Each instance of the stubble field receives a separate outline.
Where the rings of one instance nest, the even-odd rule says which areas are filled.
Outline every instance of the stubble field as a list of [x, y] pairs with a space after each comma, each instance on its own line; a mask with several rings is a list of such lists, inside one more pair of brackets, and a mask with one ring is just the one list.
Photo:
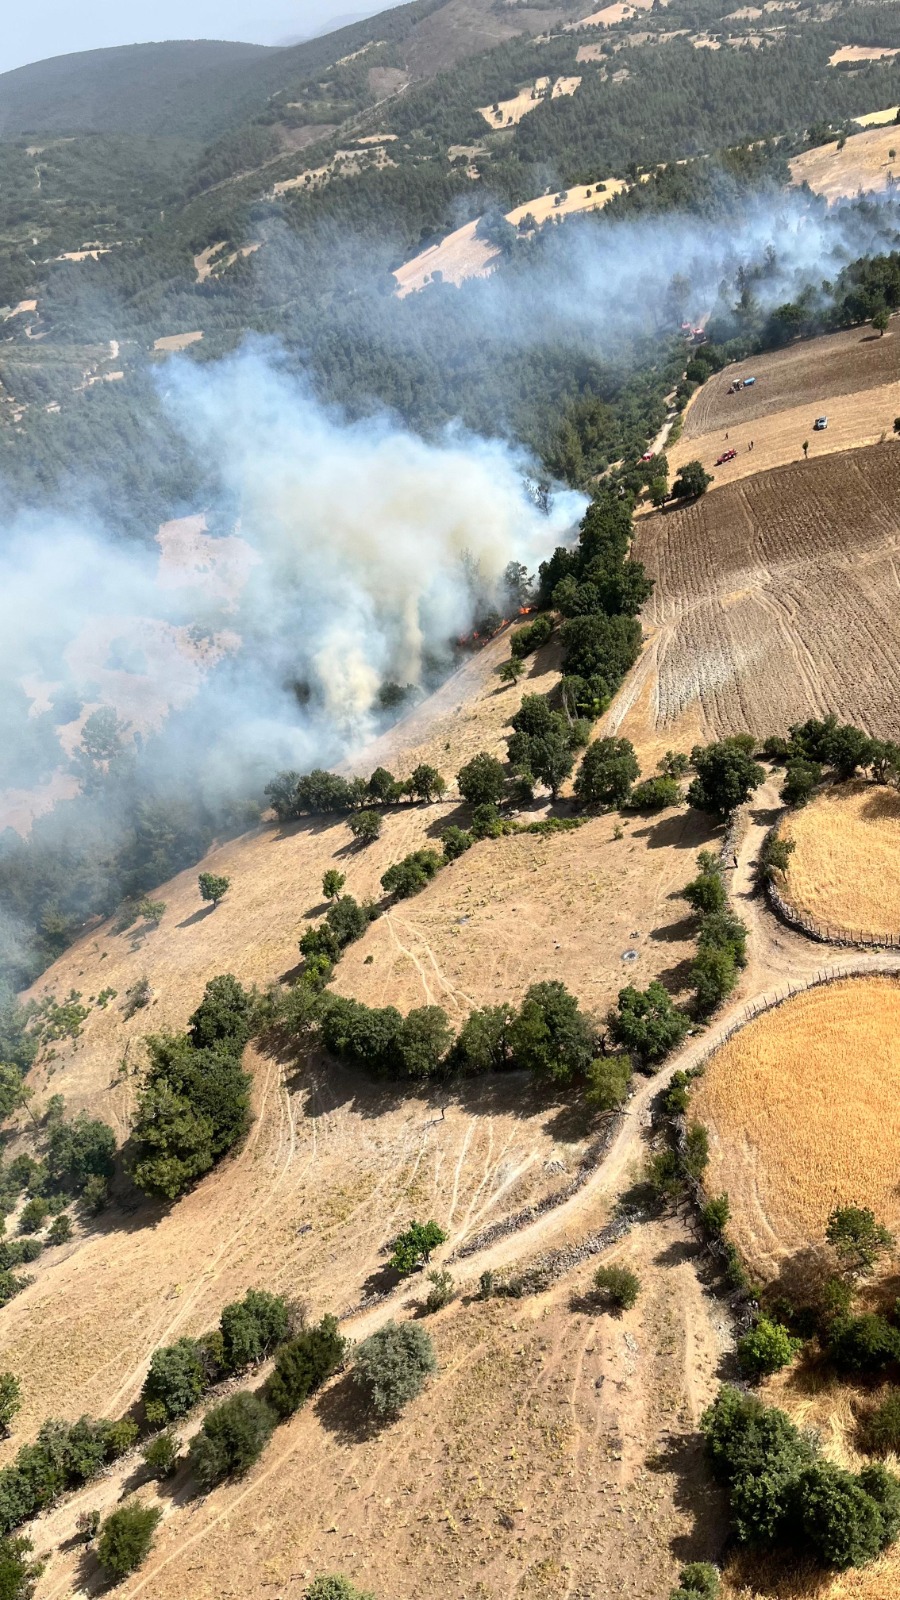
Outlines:
[[828, 788], [807, 806], [788, 815], [780, 833], [795, 844], [783, 888], [785, 899], [804, 916], [838, 934], [898, 938], [900, 923], [900, 796], [894, 788], [859, 781]]

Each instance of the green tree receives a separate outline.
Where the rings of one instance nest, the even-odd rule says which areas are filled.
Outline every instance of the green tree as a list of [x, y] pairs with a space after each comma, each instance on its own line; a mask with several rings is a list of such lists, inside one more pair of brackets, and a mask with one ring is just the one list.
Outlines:
[[9, 1433], [13, 1420], [21, 1408], [21, 1387], [19, 1381], [14, 1374], [8, 1371], [0, 1372], [0, 1430], [5, 1436]]
[[581, 1012], [576, 999], [559, 980], [550, 980], [530, 985], [519, 1011], [509, 1026], [508, 1039], [512, 1060], [518, 1068], [528, 1070], [538, 1079], [555, 1084], [568, 1084], [576, 1074], [588, 1071], [594, 1052], [595, 1030], [589, 1018]]
[[789, 1364], [802, 1346], [802, 1340], [792, 1337], [787, 1329], [781, 1324], [763, 1316], [750, 1331], [740, 1339], [737, 1349], [738, 1359], [742, 1374], [751, 1381], [756, 1381], [777, 1371]]
[[690, 980], [695, 996], [694, 1004], [697, 1017], [707, 1019], [736, 987], [738, 974], [734, 951], [729, 948], [702, 944], [690, 968]]
[[595, 1112], [606, 1113], [618, 1110], [627, 1098], [632, 1075], [632, 1065], [629, 1055], [602, 1057], [592, 1061], [587, 1072], [588, 1087], [585, 1097], [586, 1104]]
[[158, 1347], [152, 1354], [148, 1374], [144, 1382], [141, 1397], [145, 1405], [155, 1402], [163, 1407], [167, 1418], [176, 1419], [186, 1414], [202, 1396], [206, 1381], [198, 1342], [191, 1338], [183, 1337], [173, 1345]]
[[377, 1416], [385, 1419], [398, 1415], [422, 1390], [429, 1376], [438, 1369], [431, 1339], [427, 1333], [415, 1323], [399, 1323], [390, 1320], [360, 1344], [355, 1351], [353, 1372], [354, 1380], [366, 1403]]
[[399, 862], [391, 866], [381, 877], [382, 888], [389, 894], [393, 894], [398, 898], [408, 898], [424, 889], [443, 864], [441, 856], [429, 849], [421, 849], [410, 853]]
[[884, 1545], [884, 1527], [879, 1507], [854, 1475], [829, 1462], [815, 1461], [802, 1473], [798, 1486], [798, 1507], [803, 1531], [816, 1556], [825, 1566], [838, 1570], [862, 1565], [876, 1557]]
[[49, 1202], [42, 1197], [36, 1196], [27, 1202], [19, 1217], [19, 1232], [23, 1234], [32, 1234], [40, 1231], [45, 1225], [50, 1214]]
[[216, 908], [230, 887], [230, 878], [209, 872], [202, 872], [198, 878], [198, 882], [201, 898], [206, 902], [211, 902]]
[[142, 1454], [146, 1466], [153, 1477], [160, 1479], [170, 1476], [175, 1470], [179, 1453], [179, 1439], [170, 1429], [153, 1436], [143, 1447]]
[[457, 859], [475, 842], [471, 833], [454, 825], [450, 825], [442, 832], [441, 837], [445, 858], [449, 862]]
[[718, 1600], [720, 1589], [720, 1578], [717, 1570], [712, 1564], [705, 1562], [693, 1562], [682, 1568], [679, 1577], [679, 1586], [670, 1592], [670, 1600]]
[[890, 314], [886, 307], [881, 307], [876, 311], [872, 317], [871, 322], [873, 329], [879, 333], [880, 337], [883, 337], [889, 325], [890, 318]]
[[668, 498], [668, 480], [664, 477], [653, 478], [648, 487], [649, 499], [656, 510], [662, 509]]
[[154, 1533], [162, 1515], [161, 1508], [130, 1503], [120, 1507], [108, 1517], [102, 1525], [96, 1547], [96, 1556], [107, 1577], [116, 1584], [142, 1565], [151, 1547]]
[[497, 668], [499, 679], [507, 686], [514, 686], [524, 674], [526, 668], [523, 660], [517, 657], [511, 657]]
[[305, 1401], [341, 1365], [347, 1346], [335, 1317], [326, 1314], [318, 1325], [302, 1329], [298, 1335], [279, 1347], [275, 1359], [275, 1369], [266, 1386], [266, 1398], [280, 1418], [293, 1414]]
[[89, 1118], [83, 1110], [71, 1123], [55, 1121], [48, 1132], [46, 1151], [48, 1173], [52, 1183], [69, 1192], [80, 1193], [91, 1177], [99, 1177], [108, 1183], [114, 1175], [116, 1156], [116, 1140], [112, 1129], [104, 1121]]
[[463, 1073], [476, 1074], [502, 1070], [510, 1064], [509, 1028], [514, 1014], [509, 1006], [502, 1004], [497, 1006], [477, 1008], [470, 1012], [457, 1036], [453, 1050], [454, 1063]]
[[413, 797], [427, 803], [440, 798], [446, 790], [447, 785], [439, 771], [429, 764], [421, 763], [413, 771], [407, 783], [406, 787]]
[[658, 981], [653, 981], [644, 992], [629, 986], [619, 992], [616, 1009], [609, 1012], [608, 1025], [613, 1041], [632, 1053], [640, 1062], [651, 1065], [661, 1061], [683, 1038], [689, 1026], [688, 1018], [675, 1007], [667, 991]]
[[223, 1359], [226, 1370], [232, 1373], [262, 1361], [273, 1348], [287, 1337], [289, 1321], [287, 1304], [284, 1298], [264, 1291], [249, 1289], [242, 1300], [226, 1305], [221, 1314], [220, 1323], [223, 1345]]
[[845, 1270], [854, 1275], [870, 1272], [881, 1255], [894, 1247], [894, 1237], [877, 1219], [869, 1208], [845, 1206], [834, 1209], [828, 1219], [825, 1232], [826, 1239], [838, 1252]]
[[672, 488], [672, 494], [674, 499], [691, 498], [698, 498], [704, 494], [713, 480], [712, 476], [706, 472], [700, 460], [692, 460], [682, 466]]
[[687, 802], [695, 808], [723, 818], [730, 816], [737, 807], [745, 803], [756, 788], [763, 782], [765, 775], [764, 769], [752, 760], [751, 755], [735, 741], [730, 739], [693, 749], [691, 759], [697, 775], [687, 789]]
[[506, 772], [501, 762], [486, 752], [480, 752], [461, 768], [457, 775], [457, 784], [464, 799], [469, 805], [492, 804], [497, 805], [504, 796], [506, 789]]
[[402, 1076], [414, 1079], [424, 1079], [434, 1076], [440, 1069], [453, 1041], [453, 1033], [445, 1012], [438, 1006], [427, 1006], [412, 1009], [402, 1021], [393, 1039], [393, 1055], [396, 1068]]
[[271, 1409], [255, 1394], [242, 1391], [233, 1395], [214, 1408], [206, 1415], [199, 1433], [194, 1436], [189, 1447], [188, 1458], [191, 1469], [202, 1488], [207, 1491], [229, 1477], [244, 1475], [260, 1457], [272, 1433], [276, 1419]]
[[348, 826], [356, 841], [363, 846], [373, 843], [380, 837], [383, 826], [383, 818], [377, 811], [369, 810], [364, 810], [351, 816], [348, 820]]
[[687, 884], [680, 894], [697, 913], [717, 913], [724, 909], [727, 899], [721, 866], [717, 858], [711, 852], [704, 850], [698, 855], [699, 876]]
[[575, 794], [582, 804], [589, 805], [604, 804], [620, 807], [627, 801], [640, 772], [633, 745], [626, 739], [608, 737], [594, 741], [586, 751], [575, 784]]
[[408, 1275], [430, 1261], [432, 1251], [446, 1240], [447, 1234], [431, 1219], [427, 1223], [411, 1222], [409, 1228], [395, 1238], [392, 1245], [392, 1253], [388, 1264], [403, 1275]]
[[783, 804], [795, 808], [800, 808], [807, 804], [822, 780], [822, 767], [817, 763], [798, 758], [788, 761], [785, 770], [785, 776], [780, 795]]
[[658, 775], [635, 784], [628, 797], [627, 805], [630, 810], [655, 812], [680, 804], [682, 797], [680, 786], [675, 778], [664, 775]]
[[70, 1241], [73, 1235], [73, 1231], [71, 1219], [65, 1212], [55, 1218], [50, 1227], [47, 1237], [47, 1243], [51, 1246], [56, 1246], [64, 1244]]
[[430, 1286], [423, 1304], [423, 1312], [429, 1315], [434, 1314], [453, 1301], [455, 1294], [455, 1284], [451, 1273], [447, 1270], [434, 1269], [426, 1275]]
[[541, 736], [530, 739], [528, 744], [527, 765], [520, 769], [534, 781], [544, 784], [550, 791], [552, 800], [556, 802], [561, 786], [572, 773], [574, 762], [569, 733], [561, 727], [554, 727], [551, 731]]
[[36, 1583], [44, 1570], [45, 1561], [33, 1561], [29, 1559], [33, 1546], [31, 1540], [25, 1537], [12, 1538], [0, 1538], [0, 1600], [30, 1600], [34, 1594]]
[[346, 881], [346, 876], [336, 869], [329, 869], [324, 872], [322, 883], [323, 894], [327, 900], [332, 901], [337, 900]]
[[893, 1365], [900, 1357], [900, 1333], [879, 1313], [866, 1313], [860, 1316], [838, 1315], [827, 1327], [827, 1347], [829, 1356], [839, 1370], [849, 1373], [876, 1374]]
[[771, 881], [776, 873], [786, 874], [790, 864], [790, 859], [796, 848], [796, 840], [785, 839], [774, 833], [768, 833], [759, 854], [757, 866], [758, 875], [766, 881]]
[[635, 1304], [641, 1289], [640, 1279], [634, 1272], [624, 1267], [612, 1265], [599, 1267], [594, 1275], [593, 1282], [595, 1294], [602, 1304], [620, 1309], [631, 1309]]
[[155, 901], [148, 897], [144, 897], [138, 902], [137, 911], [138, 916], [158, 927], [166, 910], [166, 901]]

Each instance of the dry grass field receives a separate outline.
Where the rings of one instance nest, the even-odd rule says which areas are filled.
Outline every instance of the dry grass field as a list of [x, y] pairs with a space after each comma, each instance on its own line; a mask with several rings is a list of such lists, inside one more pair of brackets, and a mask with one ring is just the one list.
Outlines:
[[796, 184], [808, 183], [811, 189], [831, 202], [841, 198], [854, 196], [859, 192], [880, 192], [888, 188], [888, 173], [898, 170], [896, 158], [891, 158], [889, 150], [900, 148], [900, 140], [896, 127], [874, 125], [848, 139], [842, 150], [838, 148], [837, 141], [813, 148], [792, 159], [790, 163], [792, 181]]
[[[737, 480], [803, 458], [802, 444], [808, 442], [810, 459], [855, 447], [873, 444], [892, 435], [894, 418], [900, 413], [900, 338], [894, 321], [884, 339], [858, 328], [793, 345], [729, 367], [709, 379], [694, 395], [686, 411], [682, 436], [668, 453], [673, 474], [686, 460], [700, 459], [715, 480], [712, 493]], [[753, 375], [756, 385], [732, 395], [728, 391], [735, 379]], [[719, 468], [714, 463], [728, 446], [737, 449], [737, 458]], [[818, 434], [812, 427], [818, 415], [828, 416], [828, 428]]]
[[643, 748], [748, 730], [761, 735], [786, 729], [789, 723], [833, 710], [885, 738], [896, 734], [898, 711], [897, 557], [900, 540], [900, 449], [891, 442], [766, 472], [706, 496], [688, 507], [640, 519], [635, 551], [657, 583], [643, 619], [654, 631], [642, 660], [608, 715], [608, 722]]
[[896, 1049], [900, 1020], [900, 983], [890, 978], [850, 979], [807, 991], [749, 1023], [711, 1058], [692, 1098], [692, 1112], [710, 1128], [709, 1190], [729, 1193], [734, 1239], [745, 1257], [764, 1278], [773, 1278], [792, 1255], [821, 1243], [828, 1215], [837, 1204], [869, 1205], [890, 1228], [900, 1224], [896, 1155], [900, 1142], [900, 1055]]
[[826, 790], [809, 805], [789, 815], [780, 832], [795, 844], [784, 888], [785, 898], [803, 915], [833, 930], [896, 938], [900, 932], [900, 796], [893, 788], [857, 781]]

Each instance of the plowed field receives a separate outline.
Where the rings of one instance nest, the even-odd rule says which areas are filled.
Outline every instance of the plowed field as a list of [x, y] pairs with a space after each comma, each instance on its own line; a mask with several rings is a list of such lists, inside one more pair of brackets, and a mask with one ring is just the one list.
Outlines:
[[759, 734], [783, 730], [793, 721], [832, 710], [882, 736], [895, 737], [900, 709], [897, 557], [900, 552], [900, 450], [892, 442], [771, 471], [709, 495], [683, 509], [641, 519], [635, 550], [657, 583], [643, 618], [655, 631], [643, 663], [613, 710], [614, 724], [640, 746], [749, 730]]

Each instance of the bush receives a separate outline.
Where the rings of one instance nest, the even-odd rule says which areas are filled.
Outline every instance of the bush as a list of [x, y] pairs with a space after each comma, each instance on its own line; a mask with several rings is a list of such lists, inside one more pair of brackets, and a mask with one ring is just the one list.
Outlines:
[[627, 800], [627, 807], [632, 810], [655, 812], [679, 804], [682, 798], [680, 786], [675, 778], [661, 774], [634, 785]]
[[184, 1415], [198, 1402], [205, 1388], [205, 1377], [197, 1340], [184, 1337], [171, 1346], [158, 1347], [152, 1354], [148, 1373], [143, 1385], [141, 1397], [145, 1405], [155, 1402], [163, 1407], [167, 1418], [174, 1419]]
[[360, 1344], [356, 1350], [353, 1371], [355, 1382], [369, 1407], [382, 1419], [395, 1416], [422, 1391], [428, 1377], [437, 1367], [431, 1339], [425, 1331], [413, 1323], [397, 1323], [391, 1320]]
[[322, 1575], [314, 1579], [305, 1591], [304, 1600], [376, 1600], [372, 1593], [360, 1591], [342, 1575]]
[[81, 1193], [91, 1177], [99, 1177], [108, 1184], [115, 1171], [116, 1143], [112, 1129], [99, 1119], [91, 1119], [82, 1111], [71, 1124], [55, 1120], [48, 1133], [46, 1155], [48, 1173], [51, 1181], [68, 1192]]
[[410, 897], [425, 888], [443, 864], [442, 859], [434, 850], [420, 849], [410, 853], [399, 862], [391, 866], [380, 879], [383, 890], [399, 899]]
[[215, 908], [227, 892], [230, 886], [230, 878], [209, 872], [199, 874], [198, 885], [201, 897], [206, 902], [211, 902]]
[[830, 1325], [826, 1334], [828, 1352], [837, 1367], [846, 1372], [871, 1373], [883, 1371], [885, 1367], [900, 1359], [900, 1333], [882, 1316], [876, 1313], [867, 1313], [860, 1316], [838, 1316]]
[[241, 1069], [240, 1058], [224, 1039], [213, 1048], [195, 1049], [187, 1035], [151, 1035], [147, 1040], [151, 1064], [139, 1097], [132, 1137], [134, 1145], [133, 1174], [136, 1184], [147, 1193], [173, 1201], [204, 1174], [243, 1136], [249, 1125], [249, 1076]]
[[679, 1575], [679, 1587], [671, 1591], [670, 1600], [717, 1600], [720, 1590], [720, 1579], [717, 1569], [709, 1563], [697, 1562], [684, 1566]]
[[695, 1004], [698, 1017], [705, 1019], [710, 1016], [735, 988], [737, 981], [737, 969], [734, 956], [729, 949], [701, 947], [691, 966], [690, 980], [695, 992]]
[[884, 1545], [884, 1526], [878, 1505], [862, 1486], [858, 1478], [830, 1462], [816, 1461], [801, 1474], [798, 1489], [799, 1513], [803, 1530], [817, 1559], [824, 1565], [839, 1570], [862, 1565], [876, 1557]]
[[874, 1410], [869, 1415], [865, 1424], [865, 1434], [868, 1448], [879, 1454], [900, 1453], [900, 1390], [892, 1389]]
[[587, 1072], [588, 1087], [585, 1097], [586, 1103], [592, 1110], [603, 1113], [617, 1110], [626, 1100], [632, 1076], [631, 1059], [626, 1055], [615, 1057], [605, 1057], [594, 1060], [590, 1065]]
[[14, 1539], [0, 1539], [0, 1600], [31, 1600], [36, 1582], [44, 1568], [44, 1560], [32, 1561], [28, 1559], [33, 1546], [29, 1539], [21, 1537]]
[[179, 1441], [175, 1434], [168, 1430], [158, 1434], [146, 1443], [142, 1451], [143, 1460], [152, 1476], [159, 1479], [169, 1476], [174, 1472], [178, 1457]]
[[473, 841], [478, 841], [484, 839], [501, 837], [511, 826], [502, 819], [495, 805], [488, 803], [484, 803], [474, 808], [471, 820], [469, 833]]
[[4, 1434], [8, 1434], [13, 1420], [21, 1408], [21, 1385], [13, 1373], [6, 1371], [0, 1373], [0, 1429]]
[[108, 1578], [117, 1583], [140, 1567], [150, 1550], [154, 1533], [162, 1515], [161, 1509], [137, 1504], [124, 1505], [111, 1514], [102, 1525], [96, 1548], [96, 1556]]
[[446, 1240], [447, 1234], [431, 1219], [427, 1223], [412, 1222], [407, 1230], [396, 1237], [393, 1242], [392, 1253], [388, 1264], [403, 1275], [408, 1275], [429, 1261], [433, 1250]]
[[597, 1269], [593, 1279], [594, 1290], [599, 1301], [606, 1306], [621, 1309], [631, 1309], [636, 1302], [641, 1288], [640, 1281], [636, 1274], [624, 1267], [612, 1266], [602, 1266]]
[[188, 1457], [192, 1471], [203, 1489], [208, 1490], [229, 1477], [244, 1475], [261, 1455], [273, 1431], [276, 1417], [262, 1399], [250, 1392], [239, 1392], [212, 1409], [205, 1418], [201, 1430], [191, 1441]]
[[756, 1397], [742, 1394], [732, 1387], [722, 1386], [714, 1403], [702, 1416], [700, 1426], [706, 1440], [706, 1450], [714, 1477], [728, 1488], [732, 1521], [740, 1542], [771, 1543], [790, 1531], [800, 1474], [813, 1462], [814, 1449], [782, 1411], [764, 1406]]
[[19, 1231], [23, 1234], [32, 1234], [41, 1230], [45, 1225], [50, 1215], [50, 1207], [48, 1202], [41, 1197], [36, 1197], [27, 1202], [19, 1218]]
[[694, 911], [704, 914], [722, 912], [728, 902], [720, 864], [713, 853], [703, 850], [698, 857], [699, 874], [694, 880], [690, 881], [680, 893]]
[[519, 660], [542, 647], [548, 642], [553, 630], [553, 623], [549, 616], [541, 614], [532, 623], [516, 630], [510, 637], [511, 658]]
[[453, 1042], [453, 1034], [445, 1012], [438, 1006], [427, 1006], [412, 1009], [402, 1021], [394, 1041], [394, 1071], [401, 1076], [416, 1079], [425, 1079], [438, 1073]]
[[337, 954], [364, 934], [370, 922], [378, 916], [378, 910], [369, 903], [361, 905], [351, 896], [343, 896], [330, 906], [326, 914], [325, 923], [334, 938]]
[[426, 1275], [430, 1286], [425, 1299], [423, 1308], [426, 1314], [433, 1314], [452, 1302], [455, 1292], [455, 1284], [451, 1273], [446, 1270], [434, 1269]]
[[815, 790], [822, 783], [822, 769], [819, 764], [801, 759], [792, 759], [786, 764], [785, 779], [780, 792], [782, 803], [789, 807], [800, 808], [807, 804]]
[[703, 1207], [700, 1214], [702, 1224], [713, 1235], [720, 1236], [726, 1228], [730, 1215], [730, 1206], [727, 1194], [712, 1197]]
[[667, 991], [658, 981], [653, 981], [644, 992], [629, 986], [619, 992], [617, 1008], [609, 1012], [608, 1025], [613, 1041], [630, 1052], [644, 1064], [653, 1064], [662, 1060], [684, 1037], [689, 1025], [688, 1017], [676, 1009]]
[[776, 834], [770, 832], [766, 837], [758, 859], [757, 868], [759, 876], [766, 881], [771, 881], [776, 871], [786, 875], [790, 864], [790, 858], [796, 848], [796, 841], [783, 838]]
[[881, 1254], [893, 1247], [894, 1241], [890, 1232], [878, 1222], [870, 1209], [852, 1206], [835, 1208], [830, 1215], [826, 1227], [826, 1239], [838, 1252], [845, 1270], [854, 1275], [871, 1271]]
[[248, 1041], [252, 1030], [254, 998], [232, 974], [223, 974], [213, 978], [206, 984], [203, 999], [190, 1017], [187, 1030], [191, 1045], [197, 1050], [222, 1046], [239, 1055]]
[[461, 768], [457, 775], [457, 783], [463, 799], [472, 806], [488, 803], [496, 805], [504, 796], [506, 789], [506, 772], [500, 761], [486, 752], [480, 752]]
[[790, 1363], [802, 1345], [802, 1340], [791, 1337], [788, 1330], [780, 1323], [761, 1317], [754, 1328], [739, 1341], [737, 1349], [739, 1365], [744, 1376], [752, 1381], [756, 1381], [781, 1369]]
[[471, 833], [451, 824], [442, 832], [441, 839], [445, 858], [447, 862], [455, 860], [471, 847], [475, 841]]
[[71, 1220], [67, 1214], [63, 1213], [55, 1218], [48, 1232], [47, 1239], [48, 1245], [53, 1246], [64, 1244], [70, 1241], [73, 1235], [73, 1230]]
[[275, 1369], [267, 1384], [266, 1398], [280, 1418], [284, 1418], [294, 1413], [317, 1388], [340, 1366], [345, 1354], [346, 1342], [340, 1333], [336, 1317], [325, 1315], [317, 1326], [303, 1329], [297, 1336], [280, 1347], [275, 1357]]
[[228, 1305], [223, 1309], [220, 1320], [223, 1365], [228, 1372], [239, 1371], [264, 1359], [274, 1347], [288, 1337], [288, 1311], [285, 1299], [267, 1292], [250, 1289], [242, 1300]]
[[456, 1039], [453, 1049], [453, 1064], [459, 1071], [472, 1074], [503, 1070], [510, 1063], [509, 1029], [514, 1013], [506, 1004], [475, 1009], [469, 1013]]

